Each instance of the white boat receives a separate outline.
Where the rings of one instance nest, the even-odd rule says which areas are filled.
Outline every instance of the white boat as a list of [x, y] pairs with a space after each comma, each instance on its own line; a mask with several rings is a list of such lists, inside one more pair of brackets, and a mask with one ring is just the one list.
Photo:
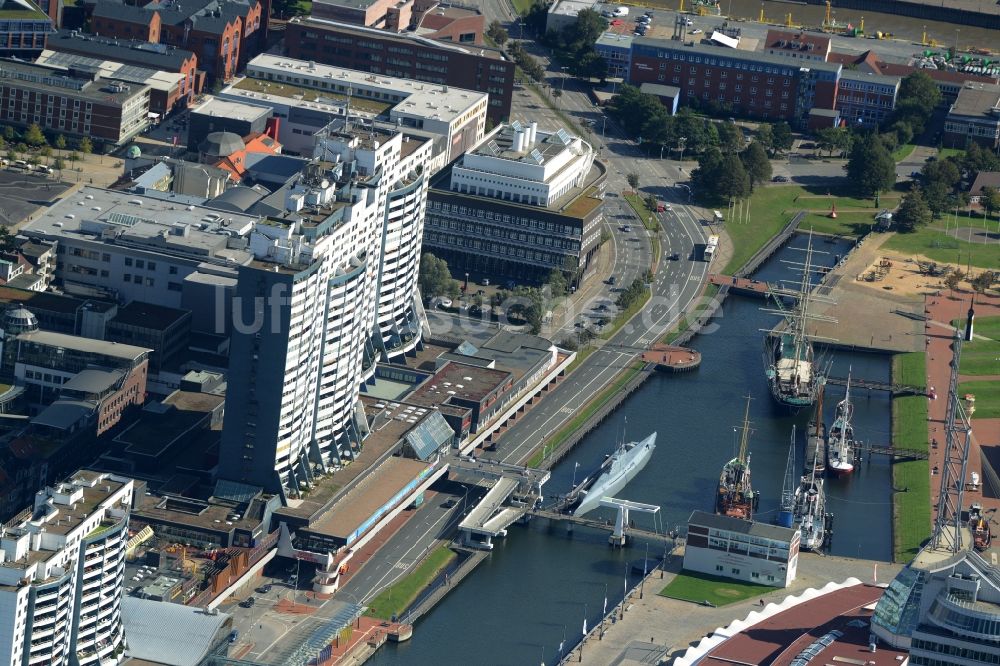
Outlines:
[[800, 548], [804, 550], [811, 550], [816, 551], [822, 549], [826, 540], [826, 527], [825, 496], [822, 478], [818, 479], [814, 473], [808, 476], [801, 477], [800, 484], [794, 495], [794, 520], [801, 533]]
[[657, 433], [654, 432], [641, 441], [622, 444], [611, 456], [605, 465], [604, 470], [587, 491], [583, 491], [583, 497], [573, 513], [574, 516], [581, 516], [600, 506], [600, 500], [606, 497], [613, 497], [645, 467], [654, 449]]
[[853, 414], [853, 405], [850, 400], [850, 391], [851, 377], [849, 372], [845, 397], [838, 405], [835, 420], [830, 430], [827, 448], [827, 469], [836, 476], [845, 476], [853, 473], [856, 454], [856, 447], [851, 419]]

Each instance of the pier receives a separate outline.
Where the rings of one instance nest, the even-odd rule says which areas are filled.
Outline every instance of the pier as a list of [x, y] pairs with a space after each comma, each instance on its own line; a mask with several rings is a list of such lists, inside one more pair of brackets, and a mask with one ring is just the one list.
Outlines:
[[[852, 388], [891, 392], [893, 396], [922, 395], [928, 395], [928, 391], [923, 387], [899, 384], [888, 382], [851, 378], [851, 384]], [[847, 377], [834, 377], [830, 376], [825, 378], [827, 384], [839, 386], [846, 386], [847, 382]]]
[[725, 286], [729, 292], [750, 296], [758, 296], [763, 298], [767, 297], [770, 288], [768, 283], [744, 277], [733, 277], [721, 274], [710, 274], [708, 279], [710, 283], [721, 287]]

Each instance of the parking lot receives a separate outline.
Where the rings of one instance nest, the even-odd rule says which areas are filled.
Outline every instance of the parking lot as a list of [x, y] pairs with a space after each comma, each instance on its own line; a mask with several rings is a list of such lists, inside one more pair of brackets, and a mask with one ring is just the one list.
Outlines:
[[49, 176], [9, 168], [0, 171], [0, 224], [10, 227], [19, 225], [37, 210], [63, 194], [71, 185]]

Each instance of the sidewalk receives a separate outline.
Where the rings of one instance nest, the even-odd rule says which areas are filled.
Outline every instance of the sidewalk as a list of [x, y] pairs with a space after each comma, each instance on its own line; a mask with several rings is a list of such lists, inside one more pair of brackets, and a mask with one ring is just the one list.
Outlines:
[[572, 323], [575, 317], [586, 309], [586, 304], [602, 292], [604, 285], [603, 280], [612, 274], [614, 261], [614, 238], [607, 241], [600, 246], [582, 282], [581, 288], [574, 293], [566, 296], [553, 311], [553, 315], [551, 321], [543, 326], [540, 335], [550, 339], [564, 327]]
[[[927, 386], [936, 388], [938, 399], [929, 401], [928, 414], [929, 418], [928, 431], [930, 441], [938, 444], [930, 447], [931, 489], [932, 508], [937, 506], [940, 488], [940, 471], [943, 465], [946, 445], [945, 422], [948, 403], [947, 396], [953, 356], [953, 329], [942, 326], [956, 319], [965, 320], [971, 297], [970, 293], [959, 293], [952, 297], [943, 293], [926, 299], [926, 310], [929, 320], [926, 324], [927, 352]], [[1000, 452], [1000, 419], [980, 419], [973, 416], [971, 441], [966, 482], [970, 480], [973, 473], [978, 475], [981, 483], [977, 490], [966, 485], [966, 506], [977, 502], [982, 504], [985, 511], [1000, 510], [1000, 499], [982, 493], [984, 447], [997, 459], [996, 452]], [[976, 294], [976, 317], [1000, 316], [1000, 297]], [[988, 376], [960, 376], [959, 383], [969, 380], [991, 380]]]

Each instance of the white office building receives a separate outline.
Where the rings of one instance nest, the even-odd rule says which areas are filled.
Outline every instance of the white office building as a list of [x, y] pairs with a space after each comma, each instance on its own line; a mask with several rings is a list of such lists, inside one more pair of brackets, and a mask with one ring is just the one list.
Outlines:
[[432, 142], [368, 126], [340, 124], [325, 131], [321, 144], [328, 161], [314, 164], [286, 194], [286, 214], [258, 222], [249, 237], [253, 260], [239, 269], [220, 469], [220, 478], [293, 495], [319, 471], [355, 457], [367, 428], [358, 400], [360, 384], [373, 375], [375, 359], [390, 359], [414, 349], [421, 341], [416, 288], [428, 179], [423, 167], [432, 152]]
[[375, 74], [263, 53], [247, 63], [246, 75], [218, 93], [217, 97], [246, 104], [270, 107], [280, 121], [278, 138], [286, 151], [308, 156], [314, 155], [319, 135], [332, 120], [348, 116], [367, 120], [380, 119], [390, 126], [434, 140], [434, 149], [427, 168], [433, 173], [477, 144], [485, 135], [488, 93]]
[[121, 613], [127, 531], [133, 488], [132, 480], [110, 474], [81, 470], [66, 481], [38, 492], [34, 505], [0, 529], [0, 664], [15, 666], [107, 665], [123, 662], [125, 643]]

